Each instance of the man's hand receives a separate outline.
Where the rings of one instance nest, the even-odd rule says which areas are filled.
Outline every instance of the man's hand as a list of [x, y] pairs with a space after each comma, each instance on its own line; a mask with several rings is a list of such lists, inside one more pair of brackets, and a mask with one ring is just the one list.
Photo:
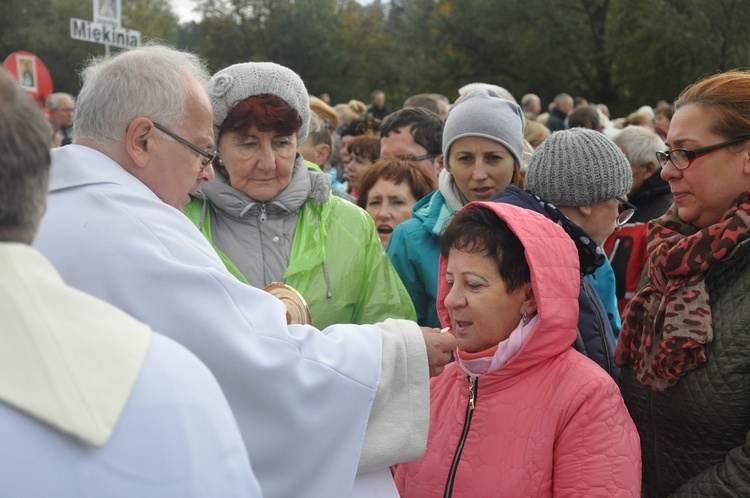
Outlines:
[[440, 333], [441, 330], [427, 327], [420, 327], [424, 337], [427, 352], [430, 375], [432, 377], [439, 375], [443, 371], [446, 364], [450, 361], [451, 353], [456, 348], [456, 341], [454, 336], [449, 333]]

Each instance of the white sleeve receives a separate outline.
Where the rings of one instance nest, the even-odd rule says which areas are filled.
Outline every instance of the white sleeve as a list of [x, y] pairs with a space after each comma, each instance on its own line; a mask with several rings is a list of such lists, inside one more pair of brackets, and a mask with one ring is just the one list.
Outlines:
[[376, 325], [382, 329], [382, 359], [381, 376], [368, 422], [364, 443], [357, 472], [362, 473], [384, 468], [396, 463], [413, 460], [423, 455], [426, 446], [429, 423], [429, 369], [424, 340], [421, 330], [415, 322], [405, 320], [389, 319]]

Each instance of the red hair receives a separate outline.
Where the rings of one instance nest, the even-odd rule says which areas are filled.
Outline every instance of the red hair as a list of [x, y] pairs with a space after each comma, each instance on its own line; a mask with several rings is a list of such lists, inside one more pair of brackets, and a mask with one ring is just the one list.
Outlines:
[[259, 131], [266, 132], [274, 131], [281, 136], [288, 136], [298, 133], [302, 125], [302, 119], [297, 111], [278, 96], [271, 94], [262, 94], [249, 97], [235, 105], [228, 113], [219, 131], [220, 137], [225, 131], [244, 132], [254, 125]]
[[708, 129], [717, 134], [729, 138], [750, 135], [750, 72], [738, 70], [734, 70], [708, 77], [700, 80], [684, 89], [675, 103], [676, 110], [691, 103], [714, 111], [718, 120], [711, 122]]

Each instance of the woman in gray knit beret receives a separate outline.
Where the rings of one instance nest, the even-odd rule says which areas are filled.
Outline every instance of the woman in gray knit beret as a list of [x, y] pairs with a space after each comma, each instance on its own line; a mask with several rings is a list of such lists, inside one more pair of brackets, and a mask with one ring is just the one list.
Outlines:
[[373, 324], [389, 318], [414, 319], [415, 313], [407, 292], [383, 250], [369, 215], [352, 203], [331, 195], [331, 176], [309, 168], [297, 149], [308, 135], [310, 113], [308, 93], [300, 77], [288, 68], [271, 62], [234, 64], [211, 77], [206, 89], [213, 108], [214, 125], [219, 157], [215, 180], [202, 184], [197, 195], [185, 208], [185, 212], [214, 246], [227, 267], [237, 278], [261, 289], [275, 282], [284, 282], [299, 291], [309, 307], [313, 326], [321, 328], [340, 323]]
[[520, 107], [513, 102], [502, 98], [492, 90], [480, 89], [470, 93], [451, 109], [443, 131], [443, 149], [445, 169], [441, 172], [438, 189], [419, 201], [412, 209], [413, 217], [397, 226], [392, 234], [387, 250], [392, 262], [409, 292], [416, 308], [418, 322], [423, 326], [440, 327], [436, 309], [439, 244], [438, 237], [449, 218], [469, 201], [488, 201], [498, 192], [511, 183], [523, 187], [523, 179], [520, 168], [523, 155], [524, 116]]

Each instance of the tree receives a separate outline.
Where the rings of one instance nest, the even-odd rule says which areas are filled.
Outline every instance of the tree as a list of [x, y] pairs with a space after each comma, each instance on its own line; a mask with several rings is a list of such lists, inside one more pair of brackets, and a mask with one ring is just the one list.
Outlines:
[[178, 25], [178, 19], [172, 10], [168, 0], [122, 0], [122, 25], [141, 32], [142, 39], [154, 39], [169, 44], [175, 44]]
[[[79, 77], [76, 71], [89, 57], [104, 54], [106, 48], [101, 44], [70, 39], [70, 18], [92, 19], [93, 11], [93, 3], [74, 0], [6, 0], [0, 4], [0, 55], [4, 54], [3, 58], [14, 51], [25, 50], [36, 54], [49, 69], [54, 85], [54, 90], [77, 94], [80, 87]], [[178, 20], [171, 11], [168, 0], [123, 0], [123, 25], [141, 31], [143, 39], [156, 38], [173, 44]]]
[[744, 20], [750, 18], [750, 4], [739, 0], [666, 0], [659, 2], [640, 0], [620, 0], [614, 4], [614, 24], [608, 43], [613, 54], [616, 81], [623, 87], [624, 107], [619, 110], [624, 114], [646, 103], [653, 105], [658, 100], [674, 100], [682, 89], [702, 76], [746, 65], [750, 55], [750, 35], [747, 31]]

